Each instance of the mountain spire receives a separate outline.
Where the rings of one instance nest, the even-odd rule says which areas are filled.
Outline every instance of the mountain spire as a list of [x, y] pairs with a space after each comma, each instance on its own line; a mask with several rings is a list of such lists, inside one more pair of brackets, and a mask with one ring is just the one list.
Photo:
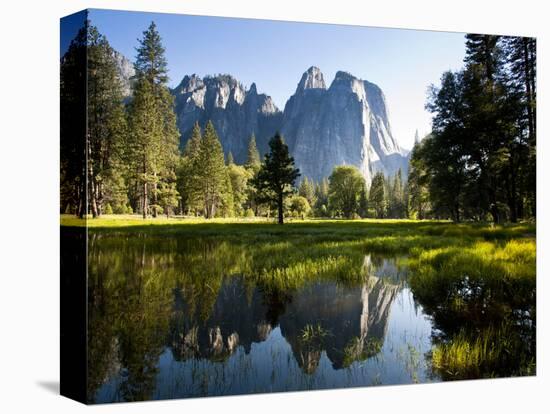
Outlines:
[[306, 89], [326, 89], [326, 86], [323, 75], [320, 69], [316, 66], [312, 66], [303, 74], [296, 91], [302, 91]]

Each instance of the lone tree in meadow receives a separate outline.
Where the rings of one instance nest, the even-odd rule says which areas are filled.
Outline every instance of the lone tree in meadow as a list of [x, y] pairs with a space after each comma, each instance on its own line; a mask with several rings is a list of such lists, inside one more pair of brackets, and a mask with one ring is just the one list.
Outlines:
[[285, 198], [294, 192], [293, 188], [295, 181], [300, 176], [299, 169], [294, 168], [294, 159], [289, 154], [288, 146], [284, 142], [282, 136], [277, 132], [273, 138], [269, 142], [270, 151], [265, 155], [265, 159], [258, 173], [254, 179], [253, 184], [258, 191], [258, 197], [261, 202], [268, 203], [276, 203], [278, 210], [278, 224], [284, 224], [284, 216], [283, 214]]

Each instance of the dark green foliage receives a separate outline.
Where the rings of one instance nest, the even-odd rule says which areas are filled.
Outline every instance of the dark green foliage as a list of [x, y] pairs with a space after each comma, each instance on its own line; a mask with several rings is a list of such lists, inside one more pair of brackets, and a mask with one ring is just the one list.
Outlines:
[[525, 38], [506, 38], [484, 35], [467, 35], [466, 67], [457, 73], [448, 72], [443, 75], [440, 88], [432, 88], [427, 108], [433, 113], [432, 133], [416, 150], [411, 160], [413, 207], [421, 212], [424, 198], [422, 189], [428, 190], [432, 216], [460, 221], [464, 219], [485, 220], [488, 216], [495, 222], [514, 221], [534, 215], [534, 207], [535, 192], [534, 179], [535, 147], [534, 130], [532, 122], [534, 118], [535, 56], [532, 39]]
[[88, 115], [87, 154], [88, 198], [91, 212], [94, 218], [102, 214], [104, 200], [112, 201], [118, 204], [126, 204], [126, 199], [123, 194], [125, 185], [122, 179], [122, 152], [124, 148], [122, 141], [127, 131], [121, 82], [118, 75], [117, 64], [114, 58], [114, 52], [105, 38], [94, 26], [89, 26], [87, 36], [87, 93]]
[[163, 211], [168, 218], [170, 214], [178, 205], [180, 197], [175, 182], [165, 183], [167, 182], [161, 182], [158, 187], [157, 191], [158, 193], [157, 197], [159, 204]]
[[369, 204], [374, 210], [377, 218], [384, 218], [386, 213], [387, 201], [386, 189], [384, 176], [382, 172], [377, 172], [373, 178], [370, 189], [369, 194]]
[[70, 44], [69, 48], [61, 60], [60, 72], [60, 180], [61, 212], [69, 211], [82, 218], [87, 214], [88, 208], [86, 195], [87, 191], [86, 184], [86, 109], [87, 105], [86, 98], [87, 34], [88, 21], [86, 21]]
[[368, 209], [369, 207], [368, 202], [367, 189], [365, 184], [361, 190], [361, 192], [359, 198], [358, 213], [361, 218], [366, 218], [369, 216]]
[[406, 190], [403, 181], [401, 169], [399, 169], [394, 176], [389, 178], [387, 183], [388, 191], [388, 218], [407, 218], [407, 203]]
[[321, 182], [315, 185], [315, 197], [316, 201], [314, 207], [314, 212], [316, 216], [323, 217], [328, 217], [328, 203], [329, 183], [328, 178], [324, 178]]
[[211, 218], [216, 215], [217, 210], [225, 206], [226, 209], [234, 203], [228, 202], [227, 197], [231, 195], [231, 186], [225, 164], [224, 155], [222, 147], [212, 122], [208, 122], [205, 128], [199, 151], [197, 156], [193, 162], [193, 187], [202, 206], [204, 217]]
[[261, 163], [260, 155], [256, 145], [255, 134], [251, 134], [247, 152], [247, 156], [246, 167], [255, 171], [256, 172], [259, 170]]
[[269, 142], [270, 151], [265, 155], [265, 159], [257, 175], [253, 180], [253, 185], [258, 191], [258, 201], [265, 203], [272, 203], [277, 206], [278, 214], [278, 223], [283, 225], [284, 221], [283, 212], [285, 198], [294, 192], [293, 188], [295, 181], [299, 175], [299, 170], [294, 168], [294, 160], [289, 154], [288, 146], [284, 142], [282, 137], [278, 132]]
[[417, 139], [413, 148], [409, 164], [409, 170], [407, 186], [409, 205], [409, 214], [410, 218], [415, 218], [421, 220], [427, 218], [430, 210], [429, 199], [429, 195], [427, 186], [428, 182], [427, 170], [420, 152], [422, 143]]

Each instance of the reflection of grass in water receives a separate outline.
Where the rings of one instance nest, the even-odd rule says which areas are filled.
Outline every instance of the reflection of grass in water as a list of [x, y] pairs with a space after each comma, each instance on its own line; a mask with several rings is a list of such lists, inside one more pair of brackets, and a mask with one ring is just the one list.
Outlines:
[[423, 251], [417, 257], [416, 261], [411, 263], [412, 273], [410, 283], [416, 298], [420, 300], [429, 312], [444, 309], [448, 320], [452, 317], [471, 321], [489, 320], [493, 317], [501, 318], [514, 312], [521, 311], [533, 319], [535, 310], [536, 265], [535, 240], [512, 240], [503, 244], [491, 242], [476, 242], [470, 247], [449, 247]]
[[510, 327], [506, 325], [497, 329], [492, 327], [476, 333], [468, 333], [464, 330], [453, 336], [449, 341], [436, 345], [432, 352], [432, 368], [446, 379], [466, 379], [501, 376], [503, 372], [508, 372], [508, 375], [533, 375], [535, 371], [534, 355], [525, 354], [524, 347], [519, 338], [510, 331]]
[[364, 361], [377, 355], [381, 350], [383, 345], [383, 341], [377, 338], [373, 338], [361, 339], [359, 336], [351, 339], [344, 349], [344, 353], [343, 366], [347, 368], [353, 363], [357, 361]]
[[319, 324], [311, 325], [313, 324], [307, 324], [301, 331], [300, 339], [301, 343], [305, 346], [311, 346], [322, 345], [322, 344], [326, 337], [330, 335], [330, 332]]

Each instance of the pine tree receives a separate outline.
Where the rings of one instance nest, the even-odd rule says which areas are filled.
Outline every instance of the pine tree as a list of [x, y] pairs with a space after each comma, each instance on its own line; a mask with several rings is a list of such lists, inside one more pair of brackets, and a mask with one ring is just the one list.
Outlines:
[[126, 123], [121, 82], [119, 76], [113, 50], [104, 36], [93, 26], [89, 26], [87, 37], [87, 82], [88, 128], [87, 143], [88, 199], [93, 217], [101, 216], [104, 202], [114, 198], [122, 198], [115, 193], [125, 192], [124, 185], [120, 175], [121, 165], [122, 140], [126, 132]]
[[278, 214], [278, 223], [283, 225], [284, 221], [283, 211], [285, 198], [294, 192], [293, 186], [299, 175], [299, 170], [294, 168], [294, 160], [289, 154], [288, 146], [284, 142], [282, 136], [277, 132], [273, 138], [269, 141], [270, 152], [265, 155], [265, 160], [253, 181], [253, 184], [258, 191], [259, 198], [261, 202], [269, 202], [277, 204]]
[[134, 65], [136, 73], [136, 78], [140, 79], [143, 78], [155, 89], [160, 89], [167, 85], [168, 81], [167, 71], [167, 62], [165, 56], [165, 50], [162, 44], [162, 40], [157, 30], [155, 22], [152, 21], [147, 30], [143, 32], [143, 36], [139, 41], [139, 47], [136, 48], [137, 54], [136, 61]]
[[315, 189], [313, 181], [309, 180], [308, 177], [304, 177], [301, 183], [300, 184], [298, 192], [300, 196], [306, 198], [310, 206], [314, 206], [316, 201]]
[[179, 158], [178, 144], [179, 136], [174, 109], [174, 99], [168, 88], [167, 65], [160, 36], [153, 21], [144, 33], [137, 50], [137, 56], [135, 64], [136, 78], [134, 93], [134, 101], [139, 100], [138, 104], [131, 103], [130, 108], [131, 130], [129, 135], [131, 151], [130, 156], [133, 165], [139, 167], [135, 170], [139, 182], [142, 187], [142, 214], [145, 219], [149, 210], [148, 200], [151, 196], [152, 203], [151, 208], [153, 216], [156, 216], [158, 203], [157, 199], [159, 182], [174, 183], [176, 178], [176, 170]]
[[401, 169], [399, 169], [393, 178], [393, 182], [391, 186], [391, 193], [390, 197], [391, 209], [391, 213], [394, 218], [404, 218], [404, 191], [402, 177]]
[[195, 122], [192, 131], [190, 139], [188, 140], [183, 154], [187, 157], [191, 159], [195, 158], [199, 152], [201, 143], [201, 130], [198, 122]]
[[196, 190], [203, 207], [203, 211], [206, 218], [210, 218], [214, 217], [218, 208], [222, 206], [224, 199], [231, 187], [225, 164], [223, 149], [211, 120], [209, 121], [205, 128], [199, 152], [193, 163], [193, 168], [195, 180], [194, 186]]
[[177, 189], [180, 195], [181, 210], [183, 214], [187, 214], [197, 210], [199, 207], [199, 196], [197, 187], [194, 183], [197, 181], [196, 172], [194, 166], [200, 150], [202, 139], [200, 125], [196, 122], [192, 130], [191, 136], [187, 142], [177, 169]]
[[86, 21], [70, 44], [69, 48], [62, 58], [60, 68], [60, 139], [61, 163], [60, 167], [61, 212], [73, 212], [82, 219], [88, 212], [87, 197], [86, 159], [87, 99], [86, 69], [87, 65], [87, 29], [90, 22]]
[[328, 201], [329, 183], [328, 178], [324, 177], [321, 182], [316, 185], [315, 190], [316, 203], [315, 204], [315, 214], [322, 217], [326, 216], [328, 212]]
[[386, 187], [385, 180], [384, 176], [382, 172], [378, 172], [374, 175], [369, 192], [369, 203], [374, 209], [376, 213], [376, 218], [384, 218], [386, 211]]
[[158, 196], [159, 204], [167, 218], [168, 218], [172, 210], [178, 205], [180, 198], [175, 182], [165, 183], [167, 182], [161, 182], [158, 188]]
[[130, 132], [128, 137], [127, 150], [128, 161], [136, 179], [142, 190], [141, 199], [141, 207], [143, 218], [147, 217], [149, 207], [148, 203], [149, 199], [149, 189], [154, 180], [156, 152], [160, 145], [160, 134], [158, 106], [150, 83], [143, 79], [136, 82], [132, 101], [129, 107], [129, 118], [128, 120]]
[[260, 155], [257, 148], [256, 143], [254, 132], [250, 138], [249, 145], [248, 143], [247, 160], [245, 166], [250, 169], [254, 170], [256, 173], [259, 169], [261, 164]]
[[427, 218], [429, 202], [429, 195], [427, 187], [428, 179], [427, 170], [421, 155], [421, 151], [422, 143], [418, 142], [414, 146], [411, 152], [411, 157], [409, 163], [409, 171], [407, 184], [409, 204], [409, 213], [415, 215], [413, 217], [421, 220]]
[[525, 37], [509, 37], [504, 39], [504, 46], [507, 53], [507, 62], [510, 68], [510, 86], [519, 97], [518, 123], [520, 128], [518, 140], [513, 151], [516, 160], [517, 170], [512, 172], [521, 177], [517, 187], [518, 194], [517, 199], [517, 215], [522, 217], [524, 209], [524, 200], [532, 215], [536, 216], [536, 95], [536, 39]]
[[477, 64], [482, 66], [485, 78], [490, 82], [493, 82], [500, 72], [501, 66], [501, 61], [502, 53], [498, 43], [500, 37], [495, 35], [466, 34], [466, 56], [464, 60], [468, 65]]
[[368, 216], [368, 204], [367, 189], [366, 185], [363, 185], [363, 189], [362, 187], [360, 194], [359, 199], [358, 213], [361, 218], [367, 218]]

